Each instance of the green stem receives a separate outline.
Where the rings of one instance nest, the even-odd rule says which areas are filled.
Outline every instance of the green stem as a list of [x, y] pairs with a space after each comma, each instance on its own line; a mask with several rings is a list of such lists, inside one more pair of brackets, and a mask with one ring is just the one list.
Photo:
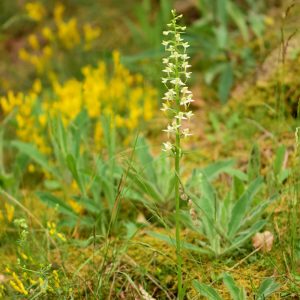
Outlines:
[[176, 222], [176, 246], [177, 266], [178, 288], [178, 298], [179, 300], [183, 299], [182, 286], [182, 264], [181, 247], [180, 232], [181, 228], [180, 219], [180, 196], [179, 192], [180, 182], [179, 176], [180, 172], [180, 135], [179, 131], [177, 131], [176, 136], [176, 143], [175, 164], [175, 190], [176, 212], [175, 216]]

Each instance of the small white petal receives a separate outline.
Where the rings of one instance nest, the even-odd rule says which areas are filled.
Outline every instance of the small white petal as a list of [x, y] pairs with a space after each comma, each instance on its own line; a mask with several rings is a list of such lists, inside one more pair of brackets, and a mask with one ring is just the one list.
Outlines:
[[173, 145], [169, 142], [165, 142], [167, 143], [163, 143], [163, 147], [165, 148], [161, 149], [166, 152], [168, 152], [172, 150], [173, 149]]

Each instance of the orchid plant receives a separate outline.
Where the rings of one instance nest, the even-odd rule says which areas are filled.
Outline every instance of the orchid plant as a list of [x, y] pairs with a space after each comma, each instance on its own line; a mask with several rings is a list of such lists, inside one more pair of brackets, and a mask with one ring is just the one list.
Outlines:
[[163, 71], [166, 75], [162, 78], [162, 82], [165, 86], [167, 90], [163, 98], [164, 102], [161, 110], [165, 112], [169, 118], [170, 122], [164, 130], [168, 135], [169, 140], [163, 144], [163, 150], [171, 154], [175, 162], [175, 183], [174, 187], [175, 191], [176, 211], [175, 215], [176, 223], [176, 244], [177, 264], [178, 286], [178, 299], [183, 299], [184, 290], [182, 286], [182, 259], [181, 252], [180, 229], [181, 226], [180, 221], [180, 160], [182, 156], [181, 139], [192, 135], [189, 128], [183, 127], [183, 121], [190, 120], [193, 114], [189, 109], [190, 104], [194, 101], [192, 98], [192, 92], [187, 88], [186, 84], [191, 75], [188, 70], [191, 66], [188, 62], [189, 57], [187, 54], [188, 43], [184, 41], [181, 36], [185, 33], [186, 27], [178, 25], [178, 21], [182, 18], [182, 15], [176, 15], [176, 11], [172, 9], [172, 17], [171, 22], [167, 25], [169, 29], [162, 33], [168, 38], [162, 42], [168, 55], [167, 57], [163, 58], [163, 63], [165, 67]]

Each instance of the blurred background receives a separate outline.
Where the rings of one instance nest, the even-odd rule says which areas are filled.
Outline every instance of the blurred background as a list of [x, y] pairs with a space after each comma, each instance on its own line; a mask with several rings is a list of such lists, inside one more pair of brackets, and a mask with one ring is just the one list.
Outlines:
[[[4, 95], [9, 89], [20, 90], [30, 88], [36, 78], [40, 79], [44, 87], [48, 86], [55, 76], [61, 81], [74, 77], [79, 79], [82, 75], [81, 68], [87, 65], [95, 65], [101, 59], [108, 63], [112, 60], [112, 52], [119, 51], [122, 63], [131, 71], [140, 73], [157, 88], [160, 88], [161, 59], [163, 52], [161, 44], [163, 30], [170, 17], [170, 9], [174, 8], [185, 16], [183, 20], [188, 26], [187, 40], [192, 44], [189, 49], [192, 61], [194, 75], [193, 84], [201, 88], [201, 97], [226, 103], [233, 89], [247, 76], [254, 73], [273, 49], [280, 45], [283, 22], [282, 16], [290, 2], [277, 0], [212, 0], [138, 0], [119, 1], [115, 0], [71, 0], [49, 1], [2, 0], [0, 4], [0, 37], [1, 41], [0, 52], [1, 57], [0, 68], [0, 92]], [[291, 16], [288, 22], [294, 22]], [[298, 15], [294, 12], [294, 20]]]

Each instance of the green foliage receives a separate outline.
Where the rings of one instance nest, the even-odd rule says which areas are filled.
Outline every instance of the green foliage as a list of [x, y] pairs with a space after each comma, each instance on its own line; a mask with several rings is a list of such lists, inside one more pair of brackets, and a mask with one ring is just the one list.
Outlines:
[[[250, 2], [239, 4], [231, 0], [205, 1], [200, 0], [197, 5], [198, 12], [200, 16], [190, 27], [188, 34], [188, 38], [192, 45], [190, 53], [201, 56], [198, 67], [204, 74], [205, 83], [214, 87], [217, 91], [214, 96], [218, 98], [222, 103], [226, 103], [230, 95], [231, 90], [237, 79], [253, 69], [257, 56], [255, 52], [255, 43], [262, 45], [265, 28], [264, 17], [262, 13], [264, 9], [264, 1], [259, 5], [255, 5]], [[137, 62], [141, 62], [140, 67], [150, 58], [153, 60], [150, 68], [149, 64], [144, 71], [156, 81], [158, 68], [153, 62], [162, 56], [161, 45], [161, 33], [169, 20], [172, 0], [159, 1], [159, 9], [155, 10], [150, 0], [143, 0], [141, 3], [135, 6], [134, 12], [137, 22], [126, 19], [127, 25], [137, 46], [142, 50], [137, 54], [126, 57], [125, 61], [133, 68], [137, 68]], [[254, 43], [250, 45], [250, 40], [254, 38]], [[205, 60], [201, 59], [205, 56]]]
[[[239, 287], [234, 280], [231, 275], [227, 273], [224, 273], [220, 276], [223, 278], [223, 282], [230, 294], [232, 300], [244, 300], [248, 299], [246, 291], [244, 287]], [[278, 290], [279, 286], [272, 278], [267, 278], [262, 281], [255, 294], [255, 299], [261, 300], [265, 299], [271, 295]], [[223, 299], [216, 290], [212, 287], [196, 280], [194, 280], [193, 283], [195, 289], [203, 296], [210, 300], [221, 300]]]
[[155, 12], [153, 3], [149, 0], [142, 0], [139, 4], [134, 5], [134, 13], [136, 20], [137, 18], [138, 25], [134, 22], [129, 19], [126, 19], [126, 22], [136, 43], [140, 45], [142, 49], [152, 49], [152, 51], [160, 50], [161, 42], [161, 34], [165, 26], [169, 21], [171, 9], [171, 0], [159, 0], [159, 9]]
[[139, 201], [145, 205], [150, 207], [161, 206], [161, 207], [166, 206], [173, 207], [172, 201], [174, 198], [174, 172], [171, 167], [170, 161], [167, 156], [163, 151], [158, 157], [154, 157], [150, 152], [149, 144], [147, 142], [144, 138], [139, 138], [136, 145], [135, 153], [137, 160], [137, 162], [131, 166], [128, 176], [130, 181], [127, 195], [134, 200]]
[[[205, 173], [199, 172], [197, 175], [198, 189], [188, 193], [191, 199], [189, 203], [191, 208], [190, 213], [186, 214], [187, 222], [191, 228], [201, 235], [205, 237], [205, 242], [199, 240], [199, 245], [210, 251], [214, 255], [218, 256], [226, 254], [241, 247], [257, 232], [264, 227], [267, 221], [261, 217], [264, 211], [275, 199], [275, 196], [265, 200], [255, 200], [255, 196], [263, 188], [263, 181], [262, 177], [258, 177], [248, 184], [241, 179], [235, 176], [232, 179], [232, 184], [229, 192], [219, 201], [217, 192], [209, 181]], [[192, 180], [197, 180], [195, 176]]]
[[[224, 0], [212, 1], [201, 1], [198, 1], [198, 7], [201, 18], [194, 23], [190, 30], [190, 34], [192, 41], [193, 50], [200, 53], [205, 57], [205, 61], [200, 62], [201, 68], [204, 72], [204, 77], [206, 83], [217, 87], [217, 96], [222, 103], [226, 103], [236, 79], [242, 74], [247, 72], [253, 67], [255, 60], [255, 55], [252, 47], [248, 45], [253, 31], [256, 39], [261, 40], [263, 36], [264, 28], [264, 24], [263, 17], [258, 10], [259, 6], [248, 3], [243, 5], [248, 6], [248, 10], [242, 9], [241, 5], [233, 1]], [[237, 40], [242, 41], [237, 48]], [[235, 70], [239, 69], [239, 73]]]
[[[52, 119], [50, 127], [51, 139], [51, 143], [54, 151], [53, 158], [41, 154], [33, 145], [17, 141], [12, 142], [12, 145], [42, 168], [43, 171], [48, 172], [49, 176], [44, 182], [44, 186], [47, 191], [37, 193], [39, 199], [48, 205], [56, 209], [65, 216], [63, 223], [72, 227], [79, 223], [83, 226], [94, 227], [98, 227], [101, 231], [105, 232], [108, 226], [114, 207], [118, 192], [118, 188], [122, 174], [122, 169], [116, 161], [115, 136], [114, 129], [112, 128], [108, 119], [103, 119], [102, 122], [104, 130], [105, 149], [107, 149], [107, 158], [103, 152], [102, 156], [95, 157], [85, 146], [88, 142], [89, 119], [84, 110], [68, 128], [65, 127], [59, 118]], [[68, 202], [68, 199], [73, 199], [81, 209], [78, 213]], [[69, 188], [75, 182], [79, 190], [70, 190]], [[82, 214], [82, 210], [86, 211], [89, 214]]]
[[201, 295], [206, 297], [207, 299], [212, 300], [222, 300], [221, 296], [220, 296], [216, 290], [209, 286], [199, 282], [199, 281], [194, 280], [196, 281], [193, 281], [193, 284], [196, 289]]

